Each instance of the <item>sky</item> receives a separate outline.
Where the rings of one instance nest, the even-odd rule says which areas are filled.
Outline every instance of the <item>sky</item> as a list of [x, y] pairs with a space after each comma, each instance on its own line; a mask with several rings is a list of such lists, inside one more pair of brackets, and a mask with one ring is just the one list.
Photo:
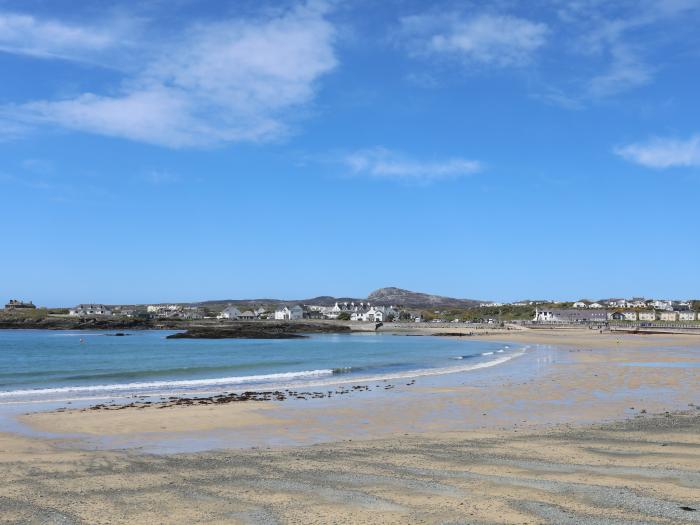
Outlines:
[[684, 299], [700, 297], [700, 32], [700, 0], [556, 0], [475, 2], [331, 0], [300, 2], [228, 1], [0, 0], [0, 297], [32, 300], [38, 305], [61, 306], [83, 302], [136, 303], [258, 297], [303, 298], [324, 295], [364, 297], [377, 287], [392, 286], [455, 297], [502, 301], [646, 296]]

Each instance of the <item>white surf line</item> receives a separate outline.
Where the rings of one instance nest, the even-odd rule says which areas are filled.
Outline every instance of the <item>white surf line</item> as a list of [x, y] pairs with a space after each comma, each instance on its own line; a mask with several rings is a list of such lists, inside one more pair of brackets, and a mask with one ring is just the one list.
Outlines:
[[[271, 384], [248, 384], [244, 387], [229, 388], [213, 390], [204, 390], [160, 391], [152, 392], [146, 391], [123, 394], [95, 396], [85, 396], [59, 399], [55, 398], [27, 400], [0, 401], [0, 405], [52, 403], [61, 403], [79, 401], [88, 401], [126, 399], [188, 396], [205, 395], [218, 395], [223, 392], [234, 393], [249, 391], [268, 391], [362, 383], [444, 375], [488, 368], [502, 364], [525, 354], [531, 347], [526, 345], [521, 351], [486, 362], [469, 365], [429, 369], [421, 369], [391, 374], [381, 374], [366, 376], [353, 376], [342, 379], [338, 375], [336, 380], [331, 378], [321, 381], [317, 381]], [[232, 383], [217, 383], [217, 379], [207, 380], [206, 385], [220, 384], [224, 386]]]
[[73, 386], [39, 389], [29, 389], [0, 392], [0, 398], [9, 398], [21, 396], [31, 396], [77, 392], [109, 392], [131, 390], [136, 391], [140, 389], [145, 392], [161, 387], [177, 387], [240, 384], [238, 383], [253, 383], [263, 381], [290, 378], [328, 376], [333, 374], [333, 370], [327, 369], [248, 376], [235, 376], [220, 378], [189, 380], [159, 381], [134, 383], [124, 383], [105, 385]]

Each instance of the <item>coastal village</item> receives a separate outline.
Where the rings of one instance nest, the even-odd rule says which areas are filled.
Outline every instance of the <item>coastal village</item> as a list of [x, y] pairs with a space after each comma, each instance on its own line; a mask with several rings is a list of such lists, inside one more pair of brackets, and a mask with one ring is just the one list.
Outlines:
[[[321, 304], [250, 304], [243, 306], [239, 304], [225, 304], [218, 308], [196, 303], [191, 304], [108, 305], [93, 303], [79, 304], [70, 308], [53, 308], [48, 311], [50, 315], [84, 318], [103, 317], [197, 320], [204, 319], [217, 319], [223, 321], [246, 321], [267, 320], [286, 321], [309, 320], [334, 320], [367, 323], [405, 322], [422, 323], [480, 323], [493, 324], [505, 321], [540, 324], [601, 324], [613, 322], [644, 323], [700, 323], [700, 301], [648, 299], [642, 298], [622, 299], [617, 298], [596, 301], [582, 300], [571, 302], [558, 302], [547, 300], [506, 303], [490, 302], [479, 303], [469, 308], [408, 308], [394, 304], [384, 305], [363, 301], [335, 301], [333, 305]], [[5, 312], [18, 314], [37, 311], [37, 307], [33, 302], [11, 299], [5, 305]]]

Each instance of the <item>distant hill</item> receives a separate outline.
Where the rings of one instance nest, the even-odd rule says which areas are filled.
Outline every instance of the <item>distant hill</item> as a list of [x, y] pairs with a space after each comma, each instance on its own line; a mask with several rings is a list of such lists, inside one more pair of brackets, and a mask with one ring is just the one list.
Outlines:
[[223, 308], [226, 304], [241, 305], [260, 305], [299, 304], [327, 306], [331, 306], [338, 302], [368, 302], [378, 305], [394, 305], [417, 309], [428, 308], [468, 308], [478, 305], [480, 301], [469, 299], [460, 299], [410, 291], [394, 287], [376, 289], [365, 298], [322, 296], [312, 298], [292, 300], [287, 300], [268, 298], [248, 299], [215, 300], [196, 303], [196, 305], [216, 309]]
[[480, 301], [471, 299], [460, 299], [423, 293], [392, 287], [377, 289], [368, 295], [367, 300], [374, 304], [383, 305], [391, 304], [404, 306], [410, 308], [433, 308], [437, 307], [450, 308], [468, 308], [480, 304]]

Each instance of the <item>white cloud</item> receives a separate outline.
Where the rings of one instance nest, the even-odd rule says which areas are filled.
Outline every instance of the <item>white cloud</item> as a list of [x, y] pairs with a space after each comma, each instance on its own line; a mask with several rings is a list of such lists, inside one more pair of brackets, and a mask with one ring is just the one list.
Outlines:
[[617, 43], [610, 49], [611, 61], [607, 71], [592, 78], [588, 85], [588, 93], [595, 98], [600, 98], [610, 96], [648, 84], [653, 78], [652, 68], [648, 65], [635, 53], [626, 46]]
[[474, 174], [482, 170], [482, 165], [477, 161], [460, 158], [451, 158], [434, 161], [417, 160], [385, 148], [377, 147], [369, 149], [360, 150], [344, 156], [341, 161], [356, 175], [362, 175], [377, 178], [421, 182], [430, 182], [439, 180], [452, 179]]
[[102, 28], [72, 25], [52, 20], [42, 20], [30, 15], [11, 13], [0, 13], [0, 51], [8, 53], [29, 55], [38, 57], [71, 59], [80, 60], [88, 53], [93, 53], [114, 46], [118, 41], [118, 35], [114, 28]]
[[9, 141], [19, 138], [25, 135], [28, 131], [27, 126], [17, 122], [3, 120], [1, 109], [0, 111], [0, 142]]
[[671, 44], [676, 33], [682, 34], [684, 26], [679, 25], [683, 16], [687, 24], [692, 24], [692, 15], [700, 10], [700, 4], [695, 0], [642, 0], [634, 2], [602, 2], [594, 0], [572, 2], [555, 0], [560, 4], [557, 12], [563, 24], [562, 31], [567, 36], [563, 43], [574, 55], [574, 59], [581, 63], [581, 57], [591, 60], [595, 72], [584, 81], [582, 89], [569, 89], [578, 93], [569, 97], [581, 100], [596, 100], [609, 97], [650, 84], [663, 65], [666, 56], [661, 53], [662, 47]]
[[324, 17], [324, 8], [316, 6], [300, 6], [271, 18], [223, 21], [197, 25], [180, 35], [179, 43], [153, 50], [148, 48], [146, 55], [155, 57], [144, 62], [137, 73], [124, 79], [113, 94], [85, 93], [66, 100], [43, 100], [0, 107], [0, 117], [25, 124], [48, 125], [173, 147], [196, 147], [235, 141], [256, 141], [276, 138], [287, 132], [287, 121], [290, 111], [311, 101], [315, 95], [318, 80], [337, 66], [334, 48], [335, 29]]
[[615, 153], [627, 160], [647, 167], [656, 168], [687, 167], [700, 167], [700, 135], [694, 135], [688, 139], [655, 138], [645, 143], [632, 144], [615, 149]]
[[530, 62], [535, 52], [546, 43], [548, 31], [546, 24], [512, 16], [484, 14], [472, 17], [452, 13], [441, 15], [426, 14], [406, 17], [402, 18], [399, 38], [414, 55], [446, 55], [462, 59], [468, 62], [504, 66], [521, 66]]

